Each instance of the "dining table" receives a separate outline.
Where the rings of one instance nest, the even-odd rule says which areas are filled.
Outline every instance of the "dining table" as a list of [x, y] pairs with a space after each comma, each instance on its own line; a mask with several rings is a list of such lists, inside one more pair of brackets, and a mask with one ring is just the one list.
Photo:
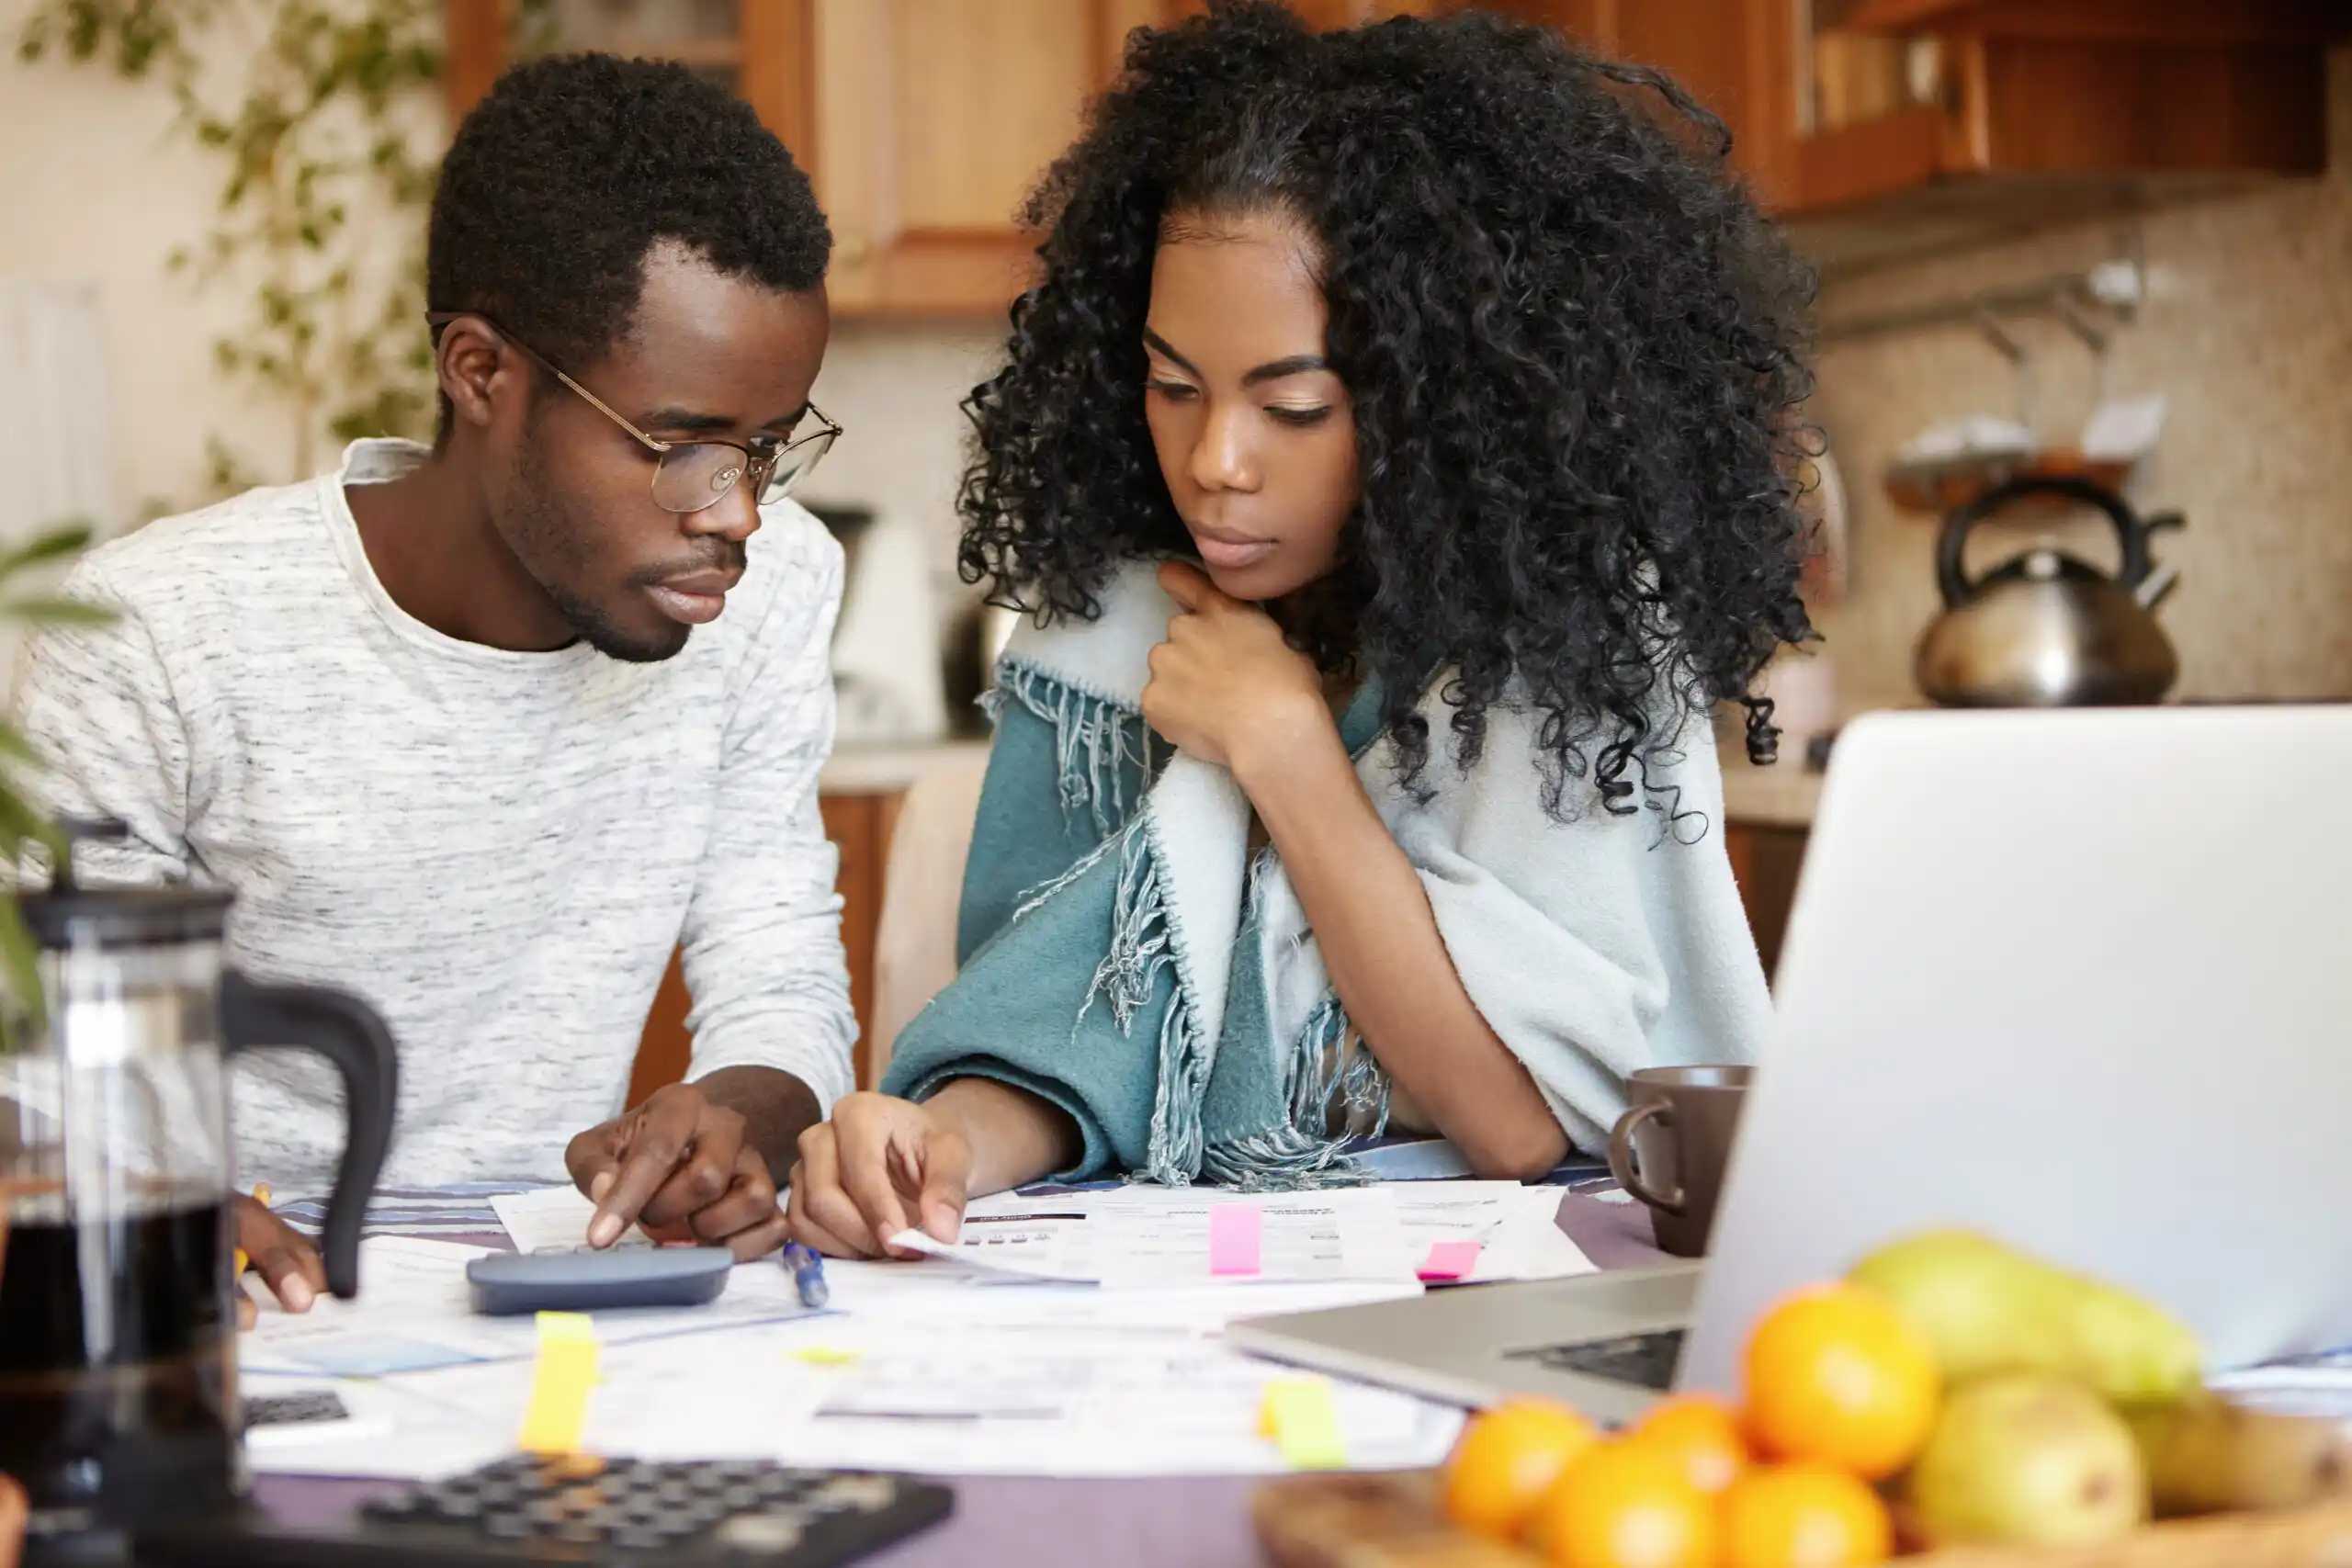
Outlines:
[[[947, 1477], [956, 1497], [949, 1519], [861, 1561], [876, 1568], [1258, 1568], [1262, 1561], [1253, 1534], [1250, 1504], [1261, 1476], [1235, 1475], [1128, 1479], [1067, 1479], [995, 1476]], [[1654, 1245], [1648, 1213], [1602, 1179], [1565, 1187], [1555, 1222], [1600, 1269], [1653, 1266], [1671, 1260]], [[321, 1525], [403, 1484], [400, 1482], [263, 1475], [254, 1483], [253, 1503], [286, 1523]], [[455, 1235], [437, 1230], [437, 1237], [489, 1246], [507, 1245], [503, 1232]]]

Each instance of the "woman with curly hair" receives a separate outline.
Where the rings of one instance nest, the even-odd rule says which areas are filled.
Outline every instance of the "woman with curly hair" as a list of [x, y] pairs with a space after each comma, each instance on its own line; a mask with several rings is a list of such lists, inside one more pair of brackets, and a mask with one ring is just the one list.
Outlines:
[[1243, 3], [1130, 41], [1124, 76], [1032, 202], [1045, 271], [1015, 309], [1008, 366], [971, 399], [978, 438], [962, 496], [964, 574], [1031, 614], [997, 669], [997, 730], [960, 910], [960, 976], [900, 1034], [883, 1093], [853, 1096], [803, 1139], [789, 1214], [799, 1238], [839, 1255], [876, 1255], [907, 1224], [953, 1237], [966, 1197], [1058, 1172], [1278, 1188], [1351, 1179], [1346, 1140], [1393, 1123], [1444, 1133], [1481, 1175], [1531, 1177], [1605, 1136], [1638, 1066], [1748, 1059], [1768, 1026], [1769, 998], [1724, 852], [1711, 710], [1743, 703], [1748, 750], [1769, 759], [1776, 732], [1748, 684], [1777, 647], [1810, 635], [1797, 589], [1805, 540], [1789, 475], [1804, 440], [1800, 332], [1811, 282], [1725, 170], [1721, 127], [1656, 73], [1589, 58], [1552, 33], [1474, 15], [1315, 35], [1276, 5]]

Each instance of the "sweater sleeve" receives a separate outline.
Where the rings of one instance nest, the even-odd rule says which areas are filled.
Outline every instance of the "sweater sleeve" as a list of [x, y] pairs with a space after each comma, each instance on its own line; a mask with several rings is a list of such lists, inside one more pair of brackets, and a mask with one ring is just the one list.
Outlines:
[[694, 1005], [688, 1022], [694, 1041], [688, 1077], [696, 1081], [728, 1066], [756, 1066], [789, 1072], [808, 1086], [824, 1111], [854, 1088], [850, 1055], [855, 1026], [849, 1001], [835, 879], [838, 854], [824, 836], [818, 804], [819, 775], [831, 745], [834, 716], [829, 648], [841, 598], [843, 558], [838, 545], [820, 536], [804, 539], [806, 581], [776, 594], [734, 682], [716, 818], [725, 830], [713, 835], [696, 878], [683, 932], [683, 967]]
[[56, 816], [119, 818], [129, 829], [123, 841], [88, 841], [75, 850], [76, 870], [87, 880], [120, 885], [146, 885], [187, 879], [194, 868], [187, 842], [195, 773], [187, 722], [175, 694], [173, 680], [146, 616], [120, 594], [96, 561], [85, 560], [64, 584], [61, 596], [109, 608], [117, 619], [101, 626], [60, 626], [45, 628], [28, 644], [13, 703], [21, 732], [41, 759], [36, 791], [46, 810]]
[[[1157, 1056], [1153, 1042], [1110, 1026], [1108, 1009], [1091, 1004], [1095, 973], [1111, 924], [1119, 869], [1116, 833], [1125, 808], [1140, 801], [1144, 785], [1139, 717], [1102, 705], [1084, 722], [1131, 727], [1126, 744], [1111, 746], [1102, 767], [1083, 788], [1063, 789], [1072, 755], [1055, 719], [1015, 695], [1001, 704], [959, 911], [959, 975], [900, 1032], [883, 1089], [921, 1100], [956, 1077], [985, 1077], [1029, 1091], [1069, 1113], [1081, 1134], [1082, 1152], [1065, 1180], [1142, 1163], [1147, 1129], [1136, 1109], [1150, 1105]], [[1154, 1013], [1167, 1006], [1173, 979], [1162, 975], [1152, 983]]]
[[1392, 806], [1391, 829], [1417, 869], [1457, 975], [1488, 1024], [1526, 1066], [1573, 1143], [1597, 1152], [1626, 1105], [1625, 1077], [1644, 1066], [1753, 1061], [1770, 1024], [1770, 997], [1724, 849], [1720, 774], [1704, 719], [1690, 719], [1673, 749], [1656, 757], [1631, 816], [1611, 815], [1591, 792], [1569, 789], [1566, 821], [1542, 811], [1533, 721], [1526, 715], [1492, 710], [1487, 751], [1473, 775], [1424, 807]]

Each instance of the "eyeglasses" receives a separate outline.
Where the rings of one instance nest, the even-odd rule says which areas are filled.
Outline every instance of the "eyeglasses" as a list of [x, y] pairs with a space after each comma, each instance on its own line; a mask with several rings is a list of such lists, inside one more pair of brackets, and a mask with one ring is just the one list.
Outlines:
[[758, 505], [771, 504], [786, 496], [813, 469], [842, 433], [842, 427], [810, 402], [805, 411], [821, 428], [796, 439], [755, 438], [751, 446], [718, 440], [664, 441], [647, 434], [515, 336], [480, 312], [431, 312], [425, 318], [435, 333], [466, 314], [486, 322], [529, 361], [593, 406], [657, 457], [650, 490], [655, 503], [671, 513], [694, 513], [716, 504], [749, 476]]

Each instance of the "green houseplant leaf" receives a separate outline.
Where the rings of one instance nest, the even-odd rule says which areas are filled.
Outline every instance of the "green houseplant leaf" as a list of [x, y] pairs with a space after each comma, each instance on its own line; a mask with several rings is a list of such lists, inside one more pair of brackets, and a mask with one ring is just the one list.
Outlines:
[[[112, 613], [97, 605], [40, 593], [19, 595], [8, 592], [18, 577], [34, 569], [63, 562], [86, 547], [92, 533], [85, 525], [71, 525], [48, 531], [0, 555], [0, 620], [32, 626], [97, 626], [112, 620]], [[32, 803], [26, 786], [26, 774], [40, 764], [38, 752], [13, 723], [0, 717], [0, 853], [11, 866], [22, 867], [28, 848], [40, 844], [54, 866], [65, 852], [62, 833]], [[38, 969], [38, 949], [22, 920], [14, 897], [0, 897], [0, 978], [5, 985], [5, 1023], [7, 1032], [40, 1027], [45, 1010]]]

